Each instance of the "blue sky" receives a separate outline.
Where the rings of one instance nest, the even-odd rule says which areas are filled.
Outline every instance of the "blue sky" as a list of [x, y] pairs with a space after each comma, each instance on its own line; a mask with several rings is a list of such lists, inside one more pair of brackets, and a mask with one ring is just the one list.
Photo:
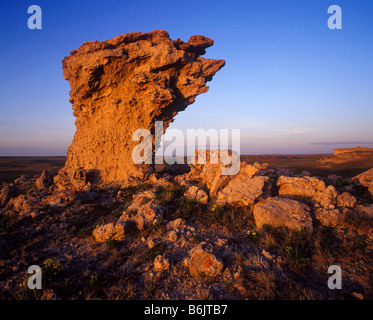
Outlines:
[[[4, 0], [2, 4], [0, 24], [1, 49], [0, 54], [0, 156], [22, 155], [65, 155], [75, 132], [74, 119], [69, 98], [69, 83], [63, 79], [61, 60], [85, 41], [96, 40], [102, 41], [129, 32], [146, 32], [158, 29], [167, 30], [172, 38], [187, 41], [191, 35], [199, 34], [213, 38], [215, 45], [208, 49], [205, 58], [226, 59], [226, 65], [213, 79], [208, 93], [198, 96], [195, 103], [179, 114], [170, 128], [186, 129], [191, 128], [241, 129], [241, 154], [305, 153], [330, 153], [333, 148], [361, 145], [373, 148], [373, 2], [364, 0], [344, 1], [340, 0], [196, 1], [98, 1], [94, 0], [66, 1], [56, 0], [16, 1]], [[335, 4], [342, 8], [343, 30], [331, 30], [327, 28], [328, 7]], [[42, 8], [43, 30], [29, 30], [27, 8], [35, 3]]]

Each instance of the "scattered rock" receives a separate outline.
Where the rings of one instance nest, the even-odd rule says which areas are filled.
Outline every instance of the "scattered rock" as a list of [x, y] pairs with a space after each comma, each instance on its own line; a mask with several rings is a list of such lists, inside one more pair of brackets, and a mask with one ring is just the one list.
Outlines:
[[174, 220], [169, 222], [166, 226], [166, 230], [173, 230], [183, 227], [185, 224], [185, 220], [181, 218], [178, 218]]
[[15, 178], [14, 183], [19, 184], [21, 184], [29, 180], [29, 179], [28, 175], [22, 174], [24, 175], [22, 175], [16, 179]]
[[8, 203], [14, 206], [14, 209], [20, 213], [25, 213], [31, 211], [32, 211], [35, 199], [26, 195], [25, 195], [22, 194], [17, 197], [10, 199], [10, 201]]
[[74, 192], [69, 191], [65, 190], [66, 191], [60, 191], [56, 192], [51, 195], [46, 197], [44, 201], [47, 204], [51, 206], [60, 207], [66, 206], [67, 204], [72, 202], [76, 200], [78, 195]]
[[310, 208], [306, 205], [295, 200], [278, 197], [269, 198], [263, 202], [257, 204], [254, 208], [254, 218], [257, 226], [261, 228], [265, 225], [270, 225], [276, 227], [285, 226], [293, 230], [298, 230], [303, 227], [312, 230], [312, 221], [310, 213]]

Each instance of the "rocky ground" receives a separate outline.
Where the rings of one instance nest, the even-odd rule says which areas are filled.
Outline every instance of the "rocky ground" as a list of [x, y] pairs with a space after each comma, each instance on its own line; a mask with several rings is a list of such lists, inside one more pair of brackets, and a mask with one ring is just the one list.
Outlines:
[[[242, 162], [239, 174], [234, 176], [219, 176], [220, 165], [191, 165], [189, 172], [183, 173], [171, 167], [149, 177], [146, 181], [129, 186], [117, 184], [86, 185], [79, 190], [58, 189], [53, 180], [53, 173], [44, 172], [41, 176], [30, 177], [21, 176], [12, 183], [2, 183], [0, 196], [0, 299], [373, 299], [372, 283], [373, 169], [351, 179], [333, 175], [324, 178], [310, 177], [308, 172], [294, 175], [290, 171], [259, 163], [247, 164]], [[42, 268], [43, 290], [30, 290], [27, 286], [29, 265], [38, 265]], [[326, 284], [330, 275], [327, 271], [332, 264], [342, 268], [342, 289], [330, 290]]]

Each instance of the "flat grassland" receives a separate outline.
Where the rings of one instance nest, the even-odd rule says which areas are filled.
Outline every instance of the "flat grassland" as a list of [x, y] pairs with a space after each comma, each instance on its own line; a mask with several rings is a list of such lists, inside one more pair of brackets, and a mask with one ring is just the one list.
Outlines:
[[35, 175], [40, 175], [43, 170], [52, 171], [58, 170], [63, 167], [67, 157], [0, 157], [0, 182], [13, 182], [17, 178], [22, 175], [27, 175], [32, 178]]

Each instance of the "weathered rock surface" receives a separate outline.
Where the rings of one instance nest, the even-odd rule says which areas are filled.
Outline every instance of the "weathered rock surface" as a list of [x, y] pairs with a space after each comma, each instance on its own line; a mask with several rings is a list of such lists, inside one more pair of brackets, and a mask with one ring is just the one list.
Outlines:
[[218, 260], [214, 254], [205, 252], [201, 246], [197, 246], [191, 250], [189, 254], [191, 258], [187, 262], [191, 276], [198, 277], [214, 277], [221, 273], [223, 267], [223, 263], [219, 260]]
[[357, 203], [357, 202], [356, 198], [349, 193], [348, 192], [344, 192], [337, 197], [337, 206], [343, 208], [354, 208]]
[[287, 177], [281, 176], [278, 180], [277, 184], [279, 187], [279, 195], [282, 196], [298, 198], [297, 197], [303, 198], [304, 197], [311, 198], [315, 196], [318, 191], [323, 192], [326, 188], [325, 183], [317, 178], [311, 177]]
[[307, 199], [312, 201], [320, 206], [325, 208], [334, 209], [337, 199], [338, 194], [335, 188], [331, 186], [326, 187], [325, 183], [317, 178], [313, 177], [287, 177], [281, 176], [278, 180], [277, 184], [279, 187], [279, 195], [285, 197], [291, 198], [299, 200]]
[[343, 214], [337, 209], [332, 209], [318, 208], [315, 210], [315, 214], [316, 218], [322, 225], [330, 227], [337, 227], [340, 222], [341, 224], [341, 222], [343, 218]]
[[373, 168], [369, 170], [360, 174], [353, 178], [353, 181], [358, 184], [359, 184], [368, 188], [369, 192], [373, 195]]
[[7, 204], [11, 198], [13, 193], [13, 188], [7, 185], [6, 185], [1, 189], [0, 194], [0, 206], [3, 206]]
[[273, 197], [255, 205], [253, 213], [256, 225], [261, 228], [265, 225], [269, 225], [277, 227], [282, 226], [288, 227], [289, 229], [296, 230], [304, 227], [313, 230], [312, 219], [310, 213], [310, 208], [306, 205], [298, 201], [286, 198], [277, 197]]
[[373, 219], [373, 204], [369, 204], [365, 205], [360, 205], [356, 206], [356, 209], [359, 214], [360, 215], [364, 218], [369, 219]]
[[269, 177], [263, 176], [257, 176], [252, 178], [248, 178], [244, 175], [239, 175], [231, 180], [228, 184], [223, 190], [219, 192], [216, 202], [221, 205], [228, 204], [239, 206], [247, 206], [253, 204], [264, 192], [266, 184], [269, 180]]
[[169, 269], [170, 265], [169, 261], [162, 255], [158, 255], [154, 260], [154, 267], [155, 271], [160, 272], [165, 271]]
[[208, 195], [202, 190], [195, 186], [192, 186], [188, 188], [188, 189], [184, 194], [185, 197], [195, 200], [200, 203], [205, 204], [208, 202]]
[[163, 121], [165, 131], [177, 114], [195, 101], [196, 96], [207, 91], [206, 82], [210, 81], [215, 73], [224, 66], [225, 61], [200, 58], [206, 48], [213, 45], [213, 40], [202, 36], [192, 36], [187, 43], [180, 40], [172, 41], [166, 31], [155, 31], [147, 33], [130, 33], [102, 42], [94, 41], [86, 42], [62, 61], [64, 76], [70, 83], [70, 101], [73, 105], [76, 129], [74, 140], [69, 148], [65, 166], [54, 181], [60, 188], [73, 187], [78, 188], [86, 182], [107, 181], [126, 181], [131, 177], [144, 178], [149, 172], [149, 167], [136, 165], [132, 159], [132, 152], [139, 142], [132, 140], [133, 132], [138, 129], [149, 129], [154, 136], [155, 121]]
[[41, 175], [36, 181], [36, 185], [39, 190], [42, 190], [47, 188], [53, 183], [53, 179], [51, 175], [46, 171], [44, 170]]
[[[202, 151], [196, 150], [195, 155], [195, 164], [190, 164], [191, 171], [183, 176], [178, 182], [182, 185], [187, 185], [188, 181], [197, 181], [203, 184], [209, 192], [210, 197], [215, 200], [220, 204], [234, 204], [242, 206], [251, 204], [263, 193], [265, 185], [268, 182], [269, 178], [265, 176], [255, 176], [263, 167], [259, 164], [250, 165], [245, 162], [241, 162], [236, 155], [230, 151], [226, 151], [229, 156], [228, 161], [235, 163], [238, 169], [236, 174], [222, 174], [224, 168], [230, 168], [234, 165], [223, 163], [227, 160], [222, 159], [221, 150]], [[205, 160], [201, 160], [201, 156], [206, 157]]]
[[121, 221], [117, 222], [119, 223], [114, 223], [112, 222], [105, 225], [101, 225], [96, 227], [93, 231], [93, 235], [97, 241], [102, 242], [104, 242], [111, 239], [121, 241], [119, 240], [124, 240], [125, 236], [125, 222]]

